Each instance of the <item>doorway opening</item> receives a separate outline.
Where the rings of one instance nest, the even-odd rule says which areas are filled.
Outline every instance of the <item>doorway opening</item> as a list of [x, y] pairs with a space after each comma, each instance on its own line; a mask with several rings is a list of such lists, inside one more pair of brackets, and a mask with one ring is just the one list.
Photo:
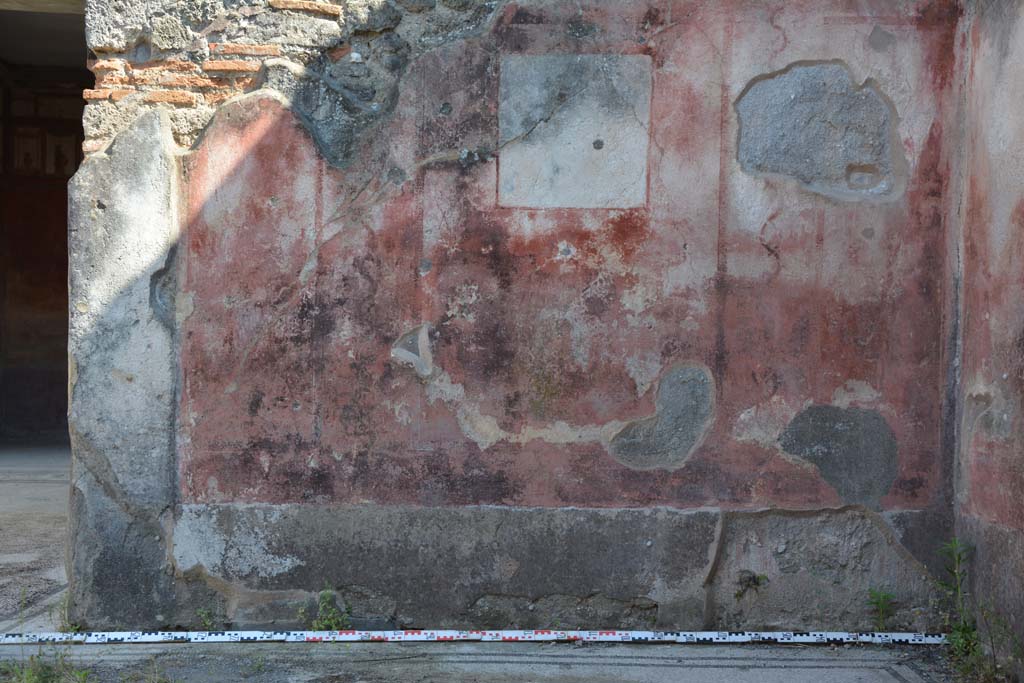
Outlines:
[[[0, 632], [9, 621], [35, 617], [43, 605], [54, 602], [66, 583], [63, 562], [70, 462], [67, 422], [67, 184], [82, 159], [82, 90], [91, 85], [81, 3], [62, 0], [29, 3], [16, 0], [0, 0]], [[49, 11], [20, 11], [27, 7]]]

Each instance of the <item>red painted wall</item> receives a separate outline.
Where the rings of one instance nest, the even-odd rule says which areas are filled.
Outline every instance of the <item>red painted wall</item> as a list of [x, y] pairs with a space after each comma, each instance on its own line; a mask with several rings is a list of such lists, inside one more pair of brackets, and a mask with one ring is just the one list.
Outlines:
[[[771, 10], [759, 2], [685, 4], [625, 2], [585, 11], [586, 43], [569, 29], [576, 10], [509, 6], [490, 33], [442, 47], [410, 65], [394, 112], [362, 138], [357, 161], [342, 170], [329, 167], [298, 120], [277, 99], [255, 96], [223, 107], [187, 165], [187, 227], [182, 240], [180, 482], [184, 501], [364, 502], [442, 505], [817, 507], [841, 504], [844, 496], [809, 463], [783, 451], [777, 439], [795, 415], [811, 404], [864, 408], [884, 417], [898, 445], [897, 474], [881, 503], [885, 509], [920, 509], [940, 505], [946, 469], [940, 455], [946, 311], [947, 127], [956, 13], [950, 3], [913, 3], [895, 16], [890, 3], [788, 2]], [[502, 55], [647, 54], [652, 68], [645, 204], [639, 207], [594, 209], [503, 207], [496, 201], [503, 154], [497, 149]], [[873, 77], [900, 113], [899, 141], [909, 166], [906, 191], [893, 201], [839, 201], [808, 192], [787, 179], [749, 177], [736, 164], [736, 100], [750, 80], [798, 61], [843, 59], [859, 83]], [[619, 462], [604, 444], [614, 424], [654, 415], [658, 378], [678, 364], [707, 366], [715, 383], [713, 414], [697, 449], [678, 467], [638, 471]], [[422, 324], [431, 325], [433, 376], [426, 382], [392, 356], [392, 344]], [[478, 163], [461, 151], [489, 150]], [[871, 39], [879, 29], [893, 41]]]
[[969, 154], [963, 256], [964, 359], [962, 373], [965, 387], [961, 508], [963, 514], [1024, 532], [1024, 509], [1019, 498], [1024, 486], [1024, 309], [1024, 194], [1020, 184], [1024, 176], [1019, 161], [1024, 145], [1024, 122], [1007, 111], [1010, 102], [1024, 91], [1013, 66], [1015, 57], [1024, 55], [1020, 42], [1022, 18], [1009, 11], [1001, 19], [997, 12], [988, 13], [975, 25], [971, 34], [973, 59], [969, 66], [968, 143]]

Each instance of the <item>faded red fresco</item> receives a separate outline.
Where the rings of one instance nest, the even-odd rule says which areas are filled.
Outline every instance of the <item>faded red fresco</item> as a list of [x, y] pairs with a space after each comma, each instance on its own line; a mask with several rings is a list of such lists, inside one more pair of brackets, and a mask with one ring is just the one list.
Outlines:
[[[892, 509], [929, 507], [940, 494], [946, 250], [945, 220], [948, 167], [944, 131], [956, 14], [944, 3], [928, 3], [894, 17], [888, 2], [867, 3], [833, 2], [620, 3], [582, 12], [508, 6], [490, 33], [442, 47], [412, 64], [393, 115], [365, 135], [360, 159], [342, 171], [328, 166], [297, 119], [276, 99], [255, 95], [222, 108], [187, 165], [188, 223], [182, 241], [180, 477], [185, 502], [235, 501], [444, 505], [815, 507], [843, 502], [812, 466], [782, 452], [775, 441], [792, 416], [809, 404], [859, 405], [879, 411], [898, 443], [898, 474], [882, 506]], [[502, 151], [477, 163], [458, 163], [459, 151], [498, 146], [499, 65], [502, 54], [649, 54], [652, 67], [646, 205], [624, 209], [508, 208], [496, 202]], [[900, 137], [910, 167], [903, 197], [887, 203], [840, 202], [812, 194], [785, 180], [745, 177], [735, 161], [736, 127], [733, 102], [751, 78], [805, 59], [843, 59], [861, 80], [882, 73], [912, 91], [901, 114]], [[711, 425], [695, 452], [676, 470], [636, 470], [619, 463], [597, 440], [550, 437], [651, 415], [660, 374], [680, 362], [709, 367], [716, 389]], [[448, 400], [390, 354], [397, 339], [425, 323], [433, 327], [432, 363], [447, 375]], [[459, 406], [489, 419], [501, 433], [549, 435], [488, 443], [467, 436]], [[877, 26], [895, 41], [888, 52], [868, 45]]]
[[1013, 24], [976, 26], [972, 34], [974, 59], [969, 68], [968, 139], [969, 157], [964, 228], [963, 281], [963, 371], [964, 395], [962, 438], [964, 443], [962, 477], [965, 493], [960, 512], [1017, 530], [1024, 530], [1024, 507], [1019, 496], [1024, 484], [1024, 305], [1024, 195], [1018, 163], [1024, 144], [1024, 121], [1007, 114], [1011, 103], [1024, 94], [1024, 88], [1013, 75], [1014, 66], [1024, 53], [1018, 42], [999, 43], [998, 35], [1014, 29]]

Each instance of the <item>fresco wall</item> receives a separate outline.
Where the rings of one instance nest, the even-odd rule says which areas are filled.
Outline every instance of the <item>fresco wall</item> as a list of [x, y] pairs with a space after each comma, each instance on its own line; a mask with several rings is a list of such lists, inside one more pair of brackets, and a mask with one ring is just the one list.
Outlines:
[[[98, 88], [87, 92], [87, 160], [71, 194], [80, 256], [72, 258], [72, 291], [98, 303], [72, 319], [72, 421], [79, 481], [72, 571], [78, 615], [90, 622], [188, 623], [197, 604], [213, 604], [226, 624], [292, 624], [299, 606], [329, 584], [363, 624], [564, 626], [868, 627], [868, 588], [896, 592], [902, 626], [936, 628], [931, 576], [940, 572], [939, 545], [952, 534], [960, 314], [958, 209], [969, 19], [955, 2], [589, 2], [254, 2], [235, 7], [193, 3], [126, 13], [94, 0], [87, 15]], [[109, 598], [102, 567], [120, 563], [136, 595]], [[111, 528], [122, 530], [122, 549], [103, 547]], [[151, 410], [124, 405], [133, 394]]]
[[[674, 26], [640, 6], [592, 9], [583, 38], [564, 33], [576, 9], [506, 7], [488, 33], [432, 51], [409, 66], [392, 115], [373, 132], [382, 143], [357, 147], [344, 169], [333, 169], [299, 121], [276, 100], [256, 94], [216, 115], [188, 166], [189, 198], [182, 289], [193, 311], [183, 323], [180, 464], [182, 494], [190, 501], [341, 502], [619, 506], [812, 506], [845, 503], [915, 509], [932, 504], [943, 472], [939, 453], [944, 241], [940, 211], [944, 179], [941, 107], [946, 25], [916, 29], [878, 50], [849, 23], [794, 39], [768, 64], [760, 48], [781, 46], [787, 27], [764, 30], [754, 9], [736, 15], [713, 7]], [[903, 93], [904, 122], [884, 91], [900, 96], [901, 79], [928, 86]], [[826, 62], [806, 61], [835, 43], [849, 47]], [[729, 49], [728, 63], [706, 57]], [[826, 27], [835, 10], [814, 17]]]

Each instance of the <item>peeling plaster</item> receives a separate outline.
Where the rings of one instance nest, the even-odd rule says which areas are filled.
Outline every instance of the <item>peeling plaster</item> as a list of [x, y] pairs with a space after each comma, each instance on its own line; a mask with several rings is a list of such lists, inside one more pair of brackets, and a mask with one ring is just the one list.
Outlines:
[[[494, 416], [483, 413], [476, 401], [468, 397], [464, 386], [453, 381], [447, 372], [433, 365], [428, 323], [403, 334], [392, 347], [392, 356], [413, 369], [426, 386], [426, 395], [429, 403], [440, 401], [453, 410], [463, 434], [484, 451], [502, 441], [520, 445], [536, 440], [553, 444], [600, 443], [616, 458], [628, 465], [644, 469], [679, 466], [699, 443], [709, 424], [714, 397], [713, 381], [707, 368], [686, 365], [670, 368], [660, 380], [656, 415], [632, 423], [616, 420], [599, 425], [573, 425], [559, 420], [545, 426], [527, 426], [513, 432], [503, 429]], [[655, 375], [656, 359], [650, 358], [651, 367], [641, 370]]]
[[869, 383], [859, 380], [849, 380], [833, 392], [832, 404], [842, 408], [846, 408], [855, 405], [875, 405], [881, 399], [881, 395]]

